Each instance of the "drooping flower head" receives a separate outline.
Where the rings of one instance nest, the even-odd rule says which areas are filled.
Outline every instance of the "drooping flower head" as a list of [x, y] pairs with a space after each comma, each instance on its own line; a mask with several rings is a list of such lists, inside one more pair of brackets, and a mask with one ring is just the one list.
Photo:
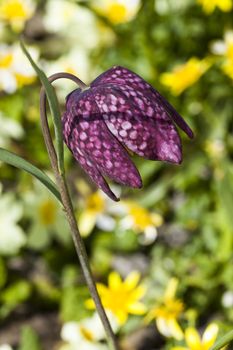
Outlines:
[[138, 155], [151, 160], [161, 160], [179, 164], [182, 160], [182, 152], [181, 141], [175, 123], [192, 139], [193, 132], [177, 112], [155, 89], [136, 74], [123, 67], [115, 66], [102, 74], [91, 83], [90, 88], [85, 90], [77, 89], [68, 95], [66, 105], [66, 110], [63, 116], [63, 128], [64, 140], [76, 159], [97, 185], [114, 200], [117, 200], [104, 178], [104, 175], [121, 184], [136, 188], [142, 187], [142, 182], [139, 172], [131, 160], [126, 148]]

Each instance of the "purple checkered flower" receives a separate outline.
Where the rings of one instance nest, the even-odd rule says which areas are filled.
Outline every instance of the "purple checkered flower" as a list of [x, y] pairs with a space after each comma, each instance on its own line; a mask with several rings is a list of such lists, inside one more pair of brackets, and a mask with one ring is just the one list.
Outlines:
[[127, 149], [138, 155], [151, 160], [159, 160], [179, 164], [182, 160], [182, 150], [181, 141], [175, 125], [176, 123], [191, 139], [194, 133], [173, 107], [151, 86], [136, 74], [123, 67], [116, 66], [103, 73], [93, 81], [87, 90], [76, 89], [67, 96], [66, 109], [62, 119], [64, 140], [76, 159], [91, 178], [111, 199], [118, 200], [103, 177], [106, 176], [118, 183], [136, 188], [142, 187], [142, 182], [139, 172], [130, 158]]

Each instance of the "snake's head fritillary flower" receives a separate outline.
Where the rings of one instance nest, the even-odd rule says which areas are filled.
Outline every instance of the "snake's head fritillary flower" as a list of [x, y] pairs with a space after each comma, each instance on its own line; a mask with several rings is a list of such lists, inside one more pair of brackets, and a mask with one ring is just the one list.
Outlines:
[[177, 112], [155, 89], [136, 74], [123, 67], [115, 66], [97, 77], [86, 90], [76, 89], [67, 96], [66, 109], [62, 119], [64, 140], [76, 159], [96, 184], [113, 200], [117, 200], [104, 178], [106, 176], [120, 184], [136, 188], [142, 188], [142, 182], [139, 172], [130, 158], [127, 149], [138, 155], [151, 160], [159, 160], [179, 164], [182, 160], [182, 150], [181, 141], [175, 123], [192, 139], [193, 132]]

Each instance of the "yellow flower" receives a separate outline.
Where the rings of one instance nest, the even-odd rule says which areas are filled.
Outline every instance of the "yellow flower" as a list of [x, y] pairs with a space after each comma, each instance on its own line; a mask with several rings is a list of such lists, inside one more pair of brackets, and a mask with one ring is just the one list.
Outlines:
[[157, 236], [157, 228], [163, 224], [163, 220], [162, 216], [157, 213], [148, 211], [147, 209], [141, 206], [137, 203], [133, 201], [122, 201], [120, 205], [125, 211], [126, 216], [121, 220], [120, 225], [123, 229], [132, 229], [138, 233], [144, 233], [144, 237], [142, 243], [148, 244], [155, 240]]
[[175, 298], [178, 282], [177, 278], [172, 278], [169, 282], [165, 291], [164, 295], [160, 304], [152, 308], [146, 317], [146, 321], [149, 322], [154, 319], [156, 320], [156, 324], [158, 329], [160, 333], [167, 337], [173, 337], [179, 340], [183, 339], [183, 334], [182, 330], [177, 321], [182, 312], [184, 308], [183, 304], [180, 300]]
[[[97, 284], [97, 288], [101, 298], [103, 305], [107, 310], [111, 311], [113, 315], [117, 318], [119, 324], [123, 325], [127, 320], [128, 314], [141, 315], [145, 313], [146, 309], [143, 303], [139, 301], [144, 295], [146, 290], [144, 286], [138, 285], [140, 277], [140, 274], [135, 271], [129, 274], [123, 282], [120, 275], [116, 272], [111, 272], [108, 279], [108, 286], [101, 284]], [[87, 308], [94, 309], [94, 304], [93, 300], [89, 299], [86, 303]]]
[[196, 83], [199, 79], [207, 70], [210, 66], [210, 62], [206, 59], [200, 60], [197, 58], [191, 58], [185, 63], [174, 68], [173, 72], [166, 72], [162, 74], [160, 79], [163, 84], [169, 87], [171, 91], [174, 95], [178, 95], [182, 93], [186, 89], [190, 86]]
[[198, 0], [198, 4], [199, 2], [202, 6], [205, 12], [208, 14], [212, 13], [215, 9], [217, 7], [222, 11], [227, 12], [231, 11], [233, 5], [232, 0]]
[[114, 230], [115, 226], [115, 221], [113, 217], [109, 215], [111, 210], [112, 204], [106, 195], [99, 191], [94, 192], [88, 195], [85, 201], [84, 208], [78, 218], [78, 223], [81, 235], [84, 237], [86, 237], [91, 233], [95, 226], [95, 225], [99, 228], [105, 231], [110, 231]]
[[202, 338], [200, 336], [196, 329], [192, 327], [187, 328], [185, 332], [185, 340], [187, 345], [186, 347], [180, 346], [172, 347], [171, 350], [209, 350], [213, 345], [214, 344], [217, 337], [218, 331], [218, 326], [214, 323], [213, 323], [209, 325], [208, 326], [204, 332]]
[[26, 21], [33, 15], [35, 8], [34, 4], [29, 0], [2, 0], [0, 6], [0, 20], [2, 20], [10, 24], [14, 31], [21, 31], [23, 28]]
[[94, 9], [101, 15], [107, 18], [108, 18], [108, 20], [114, 24], [118, 24], [127, 22], [133, 19], [137, 13], [140, 7], [140, 0], [130, 0], [132, 1], [126, 0], [95, 0], [94, 4], [93, 5]]
[[225, 33], [223, 42], [222, 40], [221, 40], [214, 42], [212, 46], [212, 52], [215, 54], [220, 55], [224, 57], [224, 61], [222, 65], [222, 68], [225, 74], [229, 76], [232, 80], [233, 78], [233, 31], [231, 30], [230, 30]]
[[207, 140], [205, 144], [205, 149], [210, 158], [214, 159], [212, 160], [217, 160], [221, 159], [224, 155], [225, 151], [225, 146], [222, 140], [220, 139], [215, 139], [211, 140]]

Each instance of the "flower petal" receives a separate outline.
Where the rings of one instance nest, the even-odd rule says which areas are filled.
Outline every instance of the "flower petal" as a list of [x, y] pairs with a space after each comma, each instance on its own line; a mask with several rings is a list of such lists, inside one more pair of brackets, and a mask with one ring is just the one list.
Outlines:
[[165, 291], [164, 298], [165, 301], [170, 300], [175, 298], [176, 291], [178, 286], [178, 282], [179, 282], [177, 278], [174, 277], [170, 279], [167, 286]]
[[201, 341], [199, 334], [196, 329], [192, 327], [188, 327], [185, 332], [185, 339], [187, 344], [190, 349], [191, 350], [200, 350], [202, 348]]
[[[85, 90], [82, 94], [71, 106], [72, 118], [68, 119], [69, 118], [64, 119], [64, 123], [69, 122], [69, 127], [64, 126], [65, 132], [65, 140], [74, 155], [78, 158], [82, 165], [95, 167], [100, 173], [108, 176], [117, 182], [132, 187], [141, 187], [142, 185], [141, 178], [138, 171], [129, 157], [128, 153], [108, 129], [105, 124], [95, 101], [96, 97], [101, 96], [96, 93], [95, 96], [91, 90]], [[100, 181], [98, 180], [97, 184], [99, 185]]]
[[180, 137], [174, 125], [162, 104], [155, 104], [140, 92], [136, 91], [132, 87], [128, 88], [122, 85], [106, 85], [103, 87], [100, 86], [92, 89], [95, 99], [100, 111], [103, 115], [106, 124], [113, 135], [129, 149], [135, 153], [148, 159], [155, 160], [162, 160], [177, 163], [181, 163], [182, 154]]
[[128, 312], [135, 315], [141, 315], [145, 314], [146, 310], [146, 308], [144, 304], [140, 302], [134, 302], [136, 303], [131, 303], [128, 307]]
[[135, 288], [137, 285], [140, 279], [140, 275], [139, 272], [135, 271], [132, 271], [126, 278], [124, 282], [124, 284], [127, 289], [127, 290], [131, 290]]
[[205, 331], [202, 338], [203, 348], [204, 350], [208, 350], [212, 347], [216, 340], [218, 332], [219, 329], [217, 324], [213, 323], [209, 325], [208, 326]]
[[168, 324], [170, 329], [171, 334], [174, 338], [178, 340], [182, 340], [184, 336], [183, 333], [183, 332], [180, 326], [175, 318], [171, 318], [168, 320]]
[[142, 285], [139, 285], [136, 289], [131, 292], [132, 298], [135, 300], [140, 299], [145, 295], [146, 291], [146, 287]]
[[158, 317], [156, 320], [156, 325], [158, 329], [159, 332], [166, 337], [171, 337], [170, 327], [169, 326], [166, 319], [162, 317]]
[[91, 233], [95, 226], [97, 219], [98, 213], [97, 213], [92, 210], [84, 210], [80, 215], [78, 221], [78, 226], [82, 237], [87, 237]]
[[108, 279], [109, 288], [112, 290], [116, 290], [119, 289], [122, 284], [122, 280], [120, 275], [116, 272], [114, 271], [110, 273]]
[[132, 87], [135, 91], [139, 91], [145, 95], [151, 100], [153, 100], [158, 103], [164, 105], [165, 109], [166, 109], [170, 116], [179, 127], [191, 138], [194, 136], [192, 131], [187, 124], [174, 108], [168, 102], [160, 93], [149, 84], [143, 80], [140, 76], [129, 70], [123, 67], [115, 66], [110, 69], [102, 74], [94, 80], [91, 84], [92, 87], [101, 85], [109, 83], [113, 84], [126, 85]]
[[101, 173], [85, 152], [85, 150], [81, 150], [81, 146], [80, 141], [77, 137], [74, 141], [70, 133], [72, 133], [71, 126], [72, 119], [70, 113], [65, 113], [62, 120], [63, 124], [63, 129], [64, 139], [67, 146], [73, 154], [74, 158], [78, 161], [80, 165], [98, 187], [102, 189], [112, 200], [117, 201], [119, 200], [111, 190]]
[[118, 309], [119, 310], [116, 310], [114, 314], [116, 317], [118, 321], [121, 326], [125, 324], [128, 318], [128, 313], [126, 311]]
[[95, 304], [93, 300], [94, 299], [87, 299], [84, 303], [86, 308], [91, 310], [95, 309]]

